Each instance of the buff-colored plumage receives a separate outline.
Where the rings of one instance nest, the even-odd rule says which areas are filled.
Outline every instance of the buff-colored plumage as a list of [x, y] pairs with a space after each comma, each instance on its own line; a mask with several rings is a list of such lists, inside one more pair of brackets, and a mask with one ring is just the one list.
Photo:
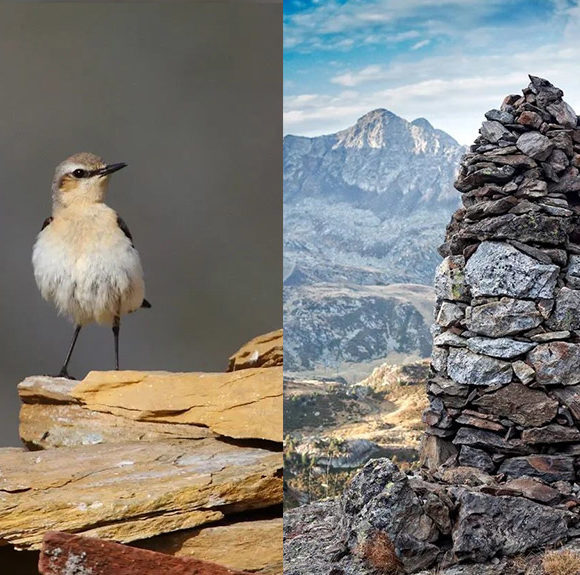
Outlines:
[[109, 176], [96, 176], [88, 178], [74, 178], [73, 171], [80, 169], [88, 172], [105, 168], [106, 164], [99, 158], [91, 154], [77, 154], [70, 157], [57, 167], [53, 184], [53, 219], [39, 234], [33, 250], [33, 265], [36, 282], [43, 297], [54, 303], [60, 313], [69, 316], [77, 326], [94, 322], [112, 325], [115, 317], [134, 311], [142, 305], [144, 298], [143, 274], [139, 256], [130, 239], [119, 226], [117, 213], [104, 203]]

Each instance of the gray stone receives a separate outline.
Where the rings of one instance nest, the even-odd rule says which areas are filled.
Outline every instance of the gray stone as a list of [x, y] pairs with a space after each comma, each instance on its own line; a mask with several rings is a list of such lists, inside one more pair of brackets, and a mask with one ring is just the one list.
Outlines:
[[568, 194], [580, 191], [580, 179], [577, 167], [571, 166], [561, 175], [558, 182], [549, 185], [549, 189], [550, 193], [561, 193]]
[[465, 267], [465, 281], [469, 285], [474, 296], [495, 296], [502, 295], [516, 297], [541, 298], [552, 298], [559, 271], [559, 266], [542, 264], [533, 258], [521, 252], [509, 244], [497, 242], [482, 242]]
[[521, 476], [535, 477], [549, 483], [561, 480], [568, 481], [574, 481], [575, 477], [574, 464], [573, 457], [542, 455], [531, 455], [506, 459], [501, 465], [499, 471], [509, 477], [523, 477]]
[[536, 344], [532, 343], [519, 341], [509, 338], [495, 338], [474, 337], [467, 339], [467, 345], [468, 349], [474, 352], [494, 357], [506, 359], [516, 357], [525, 353], [534, 348]]
[[343, 531], [348, 547], [353, 551], [374, 532], [385, 532], [394, 545], [397, 554], [407, 571], [411, 572], [430, 566], [435, 560], [439, 551], [433, 543], [439, 536], [439, 532], [434, 521], [425, 513], [405, 474], [387, 459], [376, 459], [370, 461], [355, 475], [342, 495]]
[[537, 131], [530, 131], [523, 134], [517, 139], [516, 146], [520, 151], [534, 159], [542, 160], [546, 160], [550, 155], [554, 146], [553, 145], [549, 138]]
[[487, 473], [493, 473], [495, 470], [495, 465], [488, 453], [480, 449], [473, 448], [467, 445], [463, 445], [460, 451], [458, 460], [460, 465], [475, 467]]
[[493, 143], [497, 143], [501, 139], [506, 137], [512, 137], [512, 133], [503, 126], [503, 124], [497, 121], [483, 121], [480, 131], [481, 135], [489, 141]]
[[465, 260], [463, 256], [447, 256], [437, 268], [434, 282], [435, 292], [438, 299], [457, 301], [469, 301], [469, 296], [468, 288], [465, 283], [465, 276], [464, 272]]
[[561, 149], [566, 155], [569, 158], [573, 157], [574, 151], [572, 138], [570, 134], [564, 131], [558, 131], [555, 133], [550, 135], [550, 139], [552, 143], [556, 149]]
[[537, 382], [544, 385], [574, 385], [580, 382], [580, 346], [576, 344], [561, 341], [557, 341], [539, 345], [528, 354], [528, 361], [535, 371]]
[[486, 562], [497, 556], [510, 556], [520, 554], [546, 546], [555, 544], [566, 539], [568, 529], [565, 511], [557, 510], [519, 497], [498, 497], [465, 490], [459, 498], [459, 515], [453, 535], [453, 551], [459, 560], [466, 561]]
[[485, 219], [468, 225], [459, 233], [459, 237], [475, 238], [481, 241], [505, 239], [518, 240], [522, 242], [537, 242], [552, 245], [564, 245], [572, 228], [572, 223], [570, 219], [545, 214], [546, 213], [525, 213], [521, 215], [510, 213]]
[[517, 201], [516, 199], [510, 196], [495, 200], [479, 202], [467, 208], [465, 214], [466, 218], [473, 220], [477, 220], [494, 215], [500, 215], [506, 213], [515, 206]]
[[456, 189], [461, 192], [466, 192], [479, 187], [486, 183], [504, 183], [509, 181], [515, 175], [515, 169], [511, 166], [497, 166], [481, 168], [465, 176], [460, 176], [455, 183]]
[[520, 440], [507, 440], [502, 436], [490, 431], [475, 428], [465, 427], [461, 427], [458, 431], [453, 440], [454, 445], [466, 445], [477, 448], [483, 448], [493, 452], [522, 454], [529, 451]]
[[431, 360], [431, 364], [434, 370], [438, 373], [442, 375], [446, 375], [446, 367], [448, 356], [448, 349], [444, 348], [434, 345], [432, 352]]
[[541, 315], [532, 301], [507, 298], [503, 298], [498, 301], [473, 307], [467, 323], [469, 330], [485, 336], [499, 337], [516, 334], [539, 326], [543, 320]]
[[448, 375], [458, 383], [474, 385], [484, 385], [505, 384], [510, 382], [512, 378], [512, 369], [510, 363], [486, 356], [474, 353], [465, 349], [460, 349], [452, 348], [449, 353], [447, 368]]
[[507, 124], [514, 123], [514, 118], [513, 114], [503, 110], [492, 109], [485, 113], [485, 117], [491, 121], [495, 121]]
[[446, 331], [435, 337], [433, 341], [434, 345], [439, 346], [464, 347], [467, 345], [467, 340], [464, 338], [450, 331]]
[[554, 149], [549, 159], [549, 163], [557, 173], [563, 172], [569, 165], [569, 161], [567, 156], [562, 150], [557, 148], [558, 149]]
[[580, 290], [574, 290], [564, 286], [556, 295], [555, 304], [553, 310], [546, 323], [549, 328], [555, 330], [575, 330], [580, 329]]
[[464, 318], [464, 310], [458, 305], [454, 303], [446, 301], [443, 301], [441, 305], [435, 322], [443, 327], [448, 327]]
[[564, 388], [558, 388], [551, 390], [551, 394], [555, 396], [560, 402], [568, 408], [573, 418], [577, 423], [580, 422], [580, 386], [571, 386]]
[[533, 390], [517, 382], [513, 382], [497, 391], [483, 396], [473, 401], [478, 410], [511, 420], [515, 423], [524, 426], [542, 426], [555, 418], [558, 410], [558, 402], [550, 397], [544, 392], [540, 390]]
[[555, 331], [540, 333], [529, 337], [535, 342], [541, 343], [553, 341], [566, 339], [570, 337], [571, 333], [567, 330], [561, 331]]
[[569, 104], [562, 100], [561, 101], [552, 103], [547, 106], [547, 110], [555, 117], [557, 122], [562, 125], [569, 128], [576, 128], [577, 121], [577, 117], [575, 112]]
[[566, 281], [570, 287], [576, 289], [580, 289], [580, 255], [570, 255], [568, 269], [566, 275]]
[[530, 83], [528, 87], [530, 91], [538, 96], [543, 95], [546, 99], [547, 102], [556, 101], [563, 97], [563, 91], [552, 84], [547, 80], [543, 78], [531, 75], [529, 75]]

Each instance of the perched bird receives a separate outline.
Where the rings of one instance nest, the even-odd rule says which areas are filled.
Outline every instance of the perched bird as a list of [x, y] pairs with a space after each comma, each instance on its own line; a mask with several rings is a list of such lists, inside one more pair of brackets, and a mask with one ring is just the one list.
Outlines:
[[119, 333], [121, 316], [142, 307], [151, 307], [144, 297], [145, 290], [142, 267], [128, 227], [115, 211], [104, 203], [111, 174], [125, 167], [125, 163], [107, 164], [98, 156], [88, 153], [79, 153], [70, 157], [57, 166], [52, 184], [52, 216], [45, 220], [34, 244], [32, 260], [36, 282], [43, 298], [54, 303], [59, 313], [68, 316], [75, 325], [74, 335], [59, 376], [68, 377], [68, 365], [81, 328], [92, 322], [111, 326], [114, 334], [115, 366], [119, 370]]

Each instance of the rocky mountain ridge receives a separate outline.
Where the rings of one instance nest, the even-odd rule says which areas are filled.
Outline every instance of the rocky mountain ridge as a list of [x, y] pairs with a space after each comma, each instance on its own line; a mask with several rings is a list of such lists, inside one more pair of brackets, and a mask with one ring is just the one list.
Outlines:
[[[443, 131], [435, 129], [423, 118], [409, 122], [387, 110], [379, 109], [370, 112], [359, 119], [355, 125], [334, 134], [311, 138], [289, 135], [284, 138], [284, 253], [285, 323], [291, 327], [287, 334], [287, 368], [293, 370], [309, 369], [314, 365], [324, 365], [337, 353], [324, 334], [313, 347], [307, 318], [313, 322], [334, 308], [327, 330], [337, 329], [333, 339], [343, 339], [344, 346], [356, 351], [343, 361], [364, 362], [387, 357], [394, 349], [403, 354], [426, 356], [428, 346], [425, 342], [429, 320], [408, 330], [406, 335], [377, 344], [372, 333], [374, 319], [381, 315], [384, 324], [398, 325], [408, 306], [415, 306], [417, 319], [422, 315], [415, 294], [404, 302], [389, 295], [373, 299], [366, 297], [364, 286], [400, 284], [431, 285], [438, 258], [435, 246], [441, 241], [446, 223], [457, 205], [458, 197], [452, 186], [457, 164], [464, 148]], [[329, 292], [339, 286], [349, 286], [351, 303], [359, 308], [360, 324], [351, 342], [339, 325], [345, 323], [349, 311], [342, 300], [331, 303]], [[431, 287], [424, 289], [423, 303], [431, 301]], [[295, 305], [299, 299], [303, 307]]]

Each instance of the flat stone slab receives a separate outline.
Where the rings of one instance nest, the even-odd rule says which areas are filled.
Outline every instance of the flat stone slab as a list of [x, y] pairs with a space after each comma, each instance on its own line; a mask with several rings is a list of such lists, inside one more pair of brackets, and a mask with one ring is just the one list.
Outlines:
[[197, 440], [174, 440], [109, 444], [29, 452], [0, 449], [0, 540], [21, 549], [39, 549], [43, 534], [50, 530], [68, 531], [123, 542], [139, 540], [174, 531], [191, 528], [222, 519], [228, 513], [269, 507], [282, 502], [282, 454], [262, 449], [237, 447], [218, 440], [209, 438]]
[[192, 557], [206, 561], [216, 562], [229, 568], [243, 570], [262, 575], [283, 575], [283, 554], [282, 545], [283, 523], [282, 516], [277, 518], [246, 521], [238, 521], [221, 525], [210, 526], [163, 535], [136, 544], [140, 547], [181, 557]]
[[[281, 442], [283, 437], [282, 367], [251, 368], [225, 373], [188, 373], [121, 371], [90, 372], [82, 382], [78, 382], [42, 376], [29, 377], [20, 384], [19, 390], [23, 403], [74, 403], [91, 412], [98, 412], [124, 418], [132, 424], [136, 422], [183, 424], [205, 428], [216, 434], [238, 439], [258, 439]], [[208, 433], [190, 427], [188, 437], [200, 437]], [[176, 428], [177, 435], [185, 433], [187, 428]], [[30, 429], [31, 438], [38, 434]], [[28, 417], [26, 425], [34, 426]], [[157, 428], [162, 435], [168, 432]], [[152, 427], [142, 432], [152, 432]]]
[[185, 559], [96, 539], [58, 532], [49, 532], [44, 538], [39, 564], [39, 570], [42, 575], [159, 575], [164, 573], [174, 575], [235, 575], [243, 572], [231, 570], [217, 564], [193, 559]]
[[190, 424], [136, 421], [120, 416], [88, 409], [71, 396], [71, 392], [78, 382], [62, 378], [55, 378], [43, 376], [34, 376], [26, 379], [18, 385], [21, 401], [19, 433], [23, 442], [32, 449], [45, 449], [59, 447], [71, 447], [104, 443], [120, 443], [132, 441], [152, 441], [168, 439], [200, 439], [214, 435], [209, 428]]

